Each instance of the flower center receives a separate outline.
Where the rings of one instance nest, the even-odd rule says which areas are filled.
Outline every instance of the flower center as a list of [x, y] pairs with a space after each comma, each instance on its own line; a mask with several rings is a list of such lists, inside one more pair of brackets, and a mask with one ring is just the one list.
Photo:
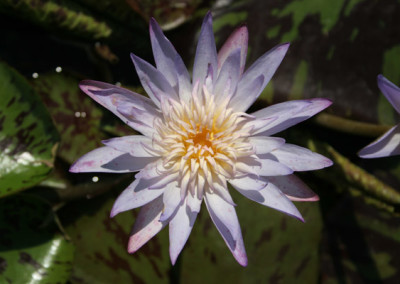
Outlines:
[[246, 127], [246, 123], [250, 118], [243, 113], [236, 113], [231, 109], [227, 108], [227, 102], [221, 102], [215, 103], [215, 97], [204, 88], [199, 91], [194, 90], [190, 101], [186, 102], [171, 100], [162, 103], [161, 108], [163, 119], [156, 122], [155, 126], [158, 134], [153, 138], [154, 145], [162, 159], [164, 168], [168, 174], [178, 175], [177, 177], [182, 191], [190, 190], [192, 194], [196, 193], [202, 195], [205, 190], [212, 191], [223, 188], [226, 190], [226, 180], [237, 176], [236, 164], [239, 159], [253, 155], [254, 151], [253, 147], [247, 140], [251, 133], [251, 129]]
[[204, 129], [203, 128], [202, 132], [196, 133], [192, 138], [194, 145], [205, 146], [210, 147], [208, 148], [212, 147], [213, 133], [208, 130]]

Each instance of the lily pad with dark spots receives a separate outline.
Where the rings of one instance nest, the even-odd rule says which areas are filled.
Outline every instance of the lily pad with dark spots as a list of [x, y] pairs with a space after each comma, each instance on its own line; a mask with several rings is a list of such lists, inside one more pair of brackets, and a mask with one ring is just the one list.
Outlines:
[[21, 194], [0, 200], [0, 283], [66, 283], [70, 275], [72, 264], [74, 257], [74, 246], [61, 235], [55, 222], [54, 215], [50, 206], [42, 201], [33, 196]]
[[54, 74], [41, 75], [38, 79], [34, 80], [33, 84], [38, 93], [47, 107], [52, 117], [61, 136], [61, 140], [59, 156], [68, 162], [71, 163], [84, 154], [100, 146], [102, 139], [106, 138], [105, 134], [100, 130], [100, 125], [102, 117], [102, 111], [97, 107], [96, 103], [79, 90], [79, 81], [73, 78], [54, 73]]
[[33, 186], [45, 178], [49, 173], [53, 167], [53, 162], [59, 139], [57, 132], [46, 109], [38, 97], [35, 91], [31, 88], [26, 80], [16, 71], [3, 63], [0, 63], [0, 196], [9, 195], [26, 188]]

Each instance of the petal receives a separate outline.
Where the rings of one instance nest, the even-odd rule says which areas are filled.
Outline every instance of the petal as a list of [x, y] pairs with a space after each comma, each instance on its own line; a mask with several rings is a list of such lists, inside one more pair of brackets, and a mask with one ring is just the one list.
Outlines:
[[318, 201], [319, 199], [318, 195], [311, 190], [301, 179], [294, 175], [288, 175], [286, 176], [282, 176], [268, 177], [267, 180], [281, 190], [290, 200], [295, 201]]
[[[317, 153], [313, 152], [308, 149], [296, 145], [290, 144], [283, 144], [280, 148], [273, 151], [266, 155], [275, 157], [279, 162], [289, 167], [294, 171], [305, 171], [321, 169], [330, 166], [334, 163], [331, 160]], [[260, 156], [261, 159], [265, 156]]]
[[123, 152], [128, 153], [132, 156], [137, 157], [154, 157], [155, 155], [149, 152], [148, 147], [144, 147], [144, 145], [151, 145], [153, 140], [145, 136], [139, 135], [133, 135], [131, 136], [126, 136], [114, 138], [102, 141], [103, 144], [116, 150]]
[[376, 158], [392, 156], [400, 154], [400, 125], [396, 125], [389, 130], [375, 141], [367, 146], [360, 150], [358, 154], [361, 158]]
[[190, 77], [181, 57], [179, 55], [169, 40], [165, 36], [157, 23], [154, 18], [150, 18], [150, 35], [152, 47], [153, 52], [155, 61], [157, 68], [165, 77], [169, 83], [172, 88], [176, 89], [180, 89], [178, 77], [178, 70], [180, 71], [179, 75], [184, 76], [180, 79], [184, 79], [186, 83], [190, 83]]
[[176, 99], [178, 98], [177, 92], [173, 89], [167, 80], [162, 73], [150, 64], [142, 59], [138, 57], [131, 53], [131, 58], [134, 64], [139, 78], [143, 87], [149, 96], [156, 105], [160, 106], [161, 97], [164, 96], [167, 98], [171, 98]]
[[[231, 55], [227, 58], [217, 78], [213, 93], [221, 100], [222, 98], [225, 99], [231, 97], [234, 92], [236, 88], [240, 73], [240, 49], [236, 49], [238, 50], [233, 51]], [[216, 103], [219, 104], [218, 101], [217, 99]], [[226, 83], [229, 82], [229, 84]]]
[[266, 187], [258, 191], [256, 190], [243, 190], [236, 188], [239, 192], [249, 199], [261, 204], [272, 208], [282, 212], [298, 219], [303, 222], [305, 222], [300, 213], [291, 201], [272, 183], [268, 183]]
[[[285, 43], [277, 46], [272, 49], [263, 55], [246, 70], [238, 84], [238, 88], [236, 93], [232, 99], [232, 105], [234, 105], [236, 111], [246, 111], [253, 103], [258, 97], [270, 80], [283, 59], [289, 47], [289, 43]], [[261, 85], [261, 88], [248, 92], [248, 84], [255, 78], [260, 77], [258, 76], [262, 75], [263, 81]]]
[[178, 63], [181, 60], [178, 58], [175, 60], [177, 61], [175, 64], [177, 72], [177, 77], [179, 89], [179, 96], [184, 102], [188, 103], [190, 100], [192, 96], [192, 87], [189, 74], [185, 66]]
[[282, 138], [277, 137], [259, 136], [254, 136], [249, 138], [249, 142], [253, 145], [255, 153], [256, 154], [265, 154], [277, 149], [281, 147], [285, 142], [286, 141]]
[[256, 167], [256, 173], [261, 176], [273, 176], [288, 175], [293, 173], [293, 170], [287, 166], [283, 164], [273, 160], [269, 158], [265, 158], [263, 155], [259, 155], [259, 162], [261, 163], [261, 167], [259, 168]]
[[141, 179], [137, 179], [127, 187], [118, 197], [115, 202], [111, 211], [110, 217], [113, 217], [122, 212], [136, 208], [140, 207], [152, 201], [161, 195], [165, 190], [165, 188], [154, 189], [150, 189], [141, 184]]
[[267, 125], [266, 127], [257, 129], [253, 134], [265, 135], [269, 136], [277, 133], [286, 129], [311, 117], [326, 108], [333, 103], [328, 99], [314, 98], [315, 99], [304, 100], [290, 101], [274, 105], [260, 110], [256, 112], [251, 114], [252, 115], [260, 119], [265, 119], [269, 117], [274, 117], [275, 119], [272, 123]]
[[217, 70], [217, 54], [212, 26], [212, 19], [211, 12], [208, 12], [203, 21], [200, 33], [195, 56], [193, 70], [193, 82], [199, 82], [199, 85], [202, 86], [206, 76], [209, 69], [209, 64], [213, 70]]
[[[98, 103], [112, 112], [131, 127], [147, 136], [152, 136], [154, 133], [154, 128], [152, 127], [154, 119], [160, 117], [160, 113], [156, 109], [156, 105], [148, 98], [123, 88], [117, 87], [117, 86], [101, 82], [89, 80], [83, 80], [79, 85], [82, 91], [88, 95]], [[122, 106], [125, 106], [130, 108], [139, 110], [146, 114], [145, 119], [140, 115], [134, 117], [128, 118], [120, 113], [117, 109]]]
[[221, 48], [218, 53], [218, 72], [220, 71], [225, 61], [235, 50], [240, 49], [240, 75], [242, 74], [245, 66], [248, 44], [248, 30], [246, 26], [241, 26], [234, 31], [225, 42]]
[[235, 189], [246, 190], [260, 190], [264, 188], [267, 184], [268, 182], [265, 181], [258, 178], [250, 177], [252, 176], [247, 176], [242, 178], [234, 179], [229, 180], [229, 182]]
[[400, 88], [395, 85], [382, 75], [378, 75], [377, 79], [378, 85], [378, 86], [382, 92], [391, 104], [396, 110], [399, 114], [400, 112]]
[[[264, 76], [260, 74], [260, 76], [254, 78], [250, 78], [248, 79], [249, 81], [244, 85], [243, 83], [241, 86], [241, 93], [245, 96], [244, 94], [259, 93], [261, 93], [264, 80]], [[236, 93], [236, 94], [232, 95], [234, 96], [229, 103], [229, 107], [235, 110], [236, 111], [242, 111], [243, 106], [243, 102], [245, 102], [244, 98], [236, 98], [238, 90], [237, 88]], [[239, 84], [242, 81], [240, 80]]]
[[197, 216], [198, 212], [194, 211], [191, 211], [187, 204], [185, 199], [178, 209], [175, 215], [172, 219], [169, 224], [169, 232], [170, 246], [169, 251], [172, 264], [174, 265], [188, 238], [190, 234]]
[[247, 265], [247, 258], [242, 236], [241, 231], [240, 225], [234, 207], [226, 202], [217, 195], [206, 192], [205, 197], [205, 201], [208, 211], [213, 222], [217, 228], [231, 252], [240, 265], [245, 266]]
[[164, 207], [163, 212], [160, 218], [160, 221], [164, 221], [169, 219], [171, 216], [176, 210], [181, 201], [180, 190], [178, 186], [177, 182], [171, 182], [165, 189], [165, 191], [163, 195], [163, 199]]
[[110, 147], [104, 146], [91, 151], [80, 158], [70, 167], [69, 171], [74, 173], [83, 172], [98, 172], [121, 173], [133, 172], [138, 171], [145, 167], [148, 164], [158, 159], [159, 158], [153, 157], [134, 157], [127, 153], [122, 152], [114, 149]]
[[143, 206], [140, 211], [136, 219], [132, 232], [131, 232], [128, 244], [128, 253], [134, 253], [146, 243], [154, 236], [165, 227], [168, 222], [160, 222], [159, 220], [163, 207], [162, 197], [160, 196], [153, 201]]

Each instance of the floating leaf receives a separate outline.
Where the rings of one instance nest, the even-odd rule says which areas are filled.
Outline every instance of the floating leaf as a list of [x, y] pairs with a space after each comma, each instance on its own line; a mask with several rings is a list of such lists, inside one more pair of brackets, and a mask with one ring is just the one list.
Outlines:
[[8, 0], [0, 2], [0, 12], [1, 12], [13, 15], [29, 21], [50, 30], [62, 30], [68, 32], [95, 39], [110, 37], [112, 30], [106, 22], [97, 19], [88, 11], [86, 11], [83, 7], [76, 4], [72, 1], [66, 1], [62, 0], [58, 1], [54, 0], [45, 1], [37, 0], [23, 0], [17, 1]]
[[54, 216], [49, 205], [32, 196], [21, 195], [5, 198], [0, 200], [0, 230], [1, 234], [0, 245], [0, 283], [33, 283], [37, 284], [46, 283], [66, 283], [70, 276], [74, 254], [74, 246], [58, 233], [58, 228], [54, 220]]
[[60, 218], [65, 221], [67, 233], [71, 238], [77, 249], [71, 281], [75, 283], [96, 283], [100, 284], [117, 283], [168, 283], [170, 264], [168, 253], [168, 241], [166, 230], [154, 238], [138, 252], [132, 255], [128, 254], [127, 249], [129, 234], [134, 222], [136, 211], [123, 213], [112, 219], [109, 216], [115, 197], [108, 194], [94, 199], [74, 202], [62, 209]]
[[41, 97], [51, 114], [62, 139], [60, 145], [59, 156], [71, 163], [81, 156], [101, 145], [101, 140], [105, 138], [104, 134], [100, 130], [100, 124], [102, 116], [101, 110], [97, 107], [96, 103], [87, 96], [81, 92], [78, 86], [79, 81], [71, 77], [64, 76], [60, 74], [49, 74], [42, 75], [37, 79], [33, 81], [34, 87]]
[[58, 143], [58, 135], [49, 115], [47, 111], [34, 91], [23, 77], [4, 63], [0, 63], [0, 196], [9, 195], [21, 190], [32, 186], [44, 179], [51, 170], [53, 166], [54, 158]]
[[295, 203], [307, 223], [303, 223], [282, 213], [260, 205], [249, 200], [231, 190], [234, 200], [237, 205], [236, 209], [241, 226], [249, 263], [246, 268], [240, 267], [236, 262], [211, 220], [204, 205], [202, 211], [195, 224], [192, 232], [180, 258], [180, 278], [186, 283], [289, 283], [294, 279], [300, 283], [317, 283], [319, 260], [318, 250], [320, 243], [321, 219], [317, 203]]

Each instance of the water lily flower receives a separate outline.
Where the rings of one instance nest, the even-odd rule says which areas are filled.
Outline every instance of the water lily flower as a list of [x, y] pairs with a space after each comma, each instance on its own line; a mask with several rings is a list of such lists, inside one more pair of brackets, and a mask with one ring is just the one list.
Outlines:
[[302, 216], [290, 200], [313, 201], [319, 199], [293, 172], [319, 169], [332, 165], [331, 161], [323, 156], [301, 147], [285, 143], [284, 139], [271, 136], [314, 115], [329, 106], [331, 102], [325, 99], [291, 101], [274, 105], [249, 114], [244, 113], [258, 97], [271, 78], [287, 52], [289, 43], [281, 44], [266, 53], [244, 72], [248, 38], [248, 29], [244, 25], [233, 32], [217, 54], [212, 27], [212, 18], [209, 12], [204, 19], [200, 33], [194, 63], [192, 80], [181, 58], [153, 18], [150, 22], [150, 36], [156, 67], [132, 54], [132, 59], [141, 82], [149, 98], [113, 85], [95, 81], [84, 81], [79, 85], [83, 91], [141, 134], [110, 139], [102, 142], [105, 146], [94, 150], [80, 158], [71, 168], [70, 172], [106, 172], [115, 173], [138, 172], [133, 183], [126, 188], [117, 199], [111, 211], [111, 217], [131, 209], [141, 207], [129, 240], [128, 251], [134, 253], [169, 223], [169, 230], [171, 263], [175, 263], [189, 236], [201, 207], [204, 202], [213, 222], [235, 258], [243, 266], [247, 265], [247, 258], [240, 227], [228, 184], [249, 199], [283, 212], [303, 221]]
[[[376, 158], [392, 156], [400, 154], [400, 124], [398, 124], [390, 129], [375, 141], [365, 147], [359, 151], [358, 155], [362, 158]], [[400, 88], [395, 85], [382, 75], [378, 75], [377, 80], [378, 86], [381, 91], [397, 112], [400, 114]]]

